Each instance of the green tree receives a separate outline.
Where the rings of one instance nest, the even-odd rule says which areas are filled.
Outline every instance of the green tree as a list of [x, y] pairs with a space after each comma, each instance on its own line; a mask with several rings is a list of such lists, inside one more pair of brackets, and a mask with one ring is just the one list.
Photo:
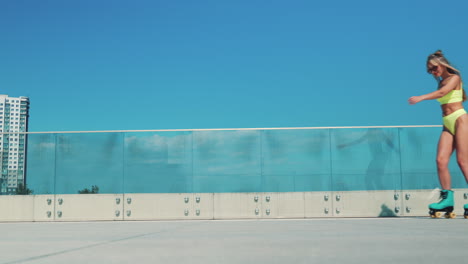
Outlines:
[[33, 193], [33, 190], [32, 190], [28, 188], [27, 189], [27, 185], [23, 185], [21, 182], [19, 185], [18, 183], [18, 188], [16, 190], [16, 195], [29, 195]]
[[99, 187], [95, 185], [93, 185], [92, 187], [91, 185], [91, 190], [87, 188], [78, 191], [79, 194], [95, 194], [99, 193]]

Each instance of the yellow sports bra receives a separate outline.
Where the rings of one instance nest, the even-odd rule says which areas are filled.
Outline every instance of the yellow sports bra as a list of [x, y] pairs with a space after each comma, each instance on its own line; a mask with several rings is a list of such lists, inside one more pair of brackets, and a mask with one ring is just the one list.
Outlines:
[[463, 101], [463, 88], [462, 88], [458, 90], [456, 90], [454, 89], [442, 97], [437, 99], [438, 102], [442, 105], [450, 103], [461, 102]]

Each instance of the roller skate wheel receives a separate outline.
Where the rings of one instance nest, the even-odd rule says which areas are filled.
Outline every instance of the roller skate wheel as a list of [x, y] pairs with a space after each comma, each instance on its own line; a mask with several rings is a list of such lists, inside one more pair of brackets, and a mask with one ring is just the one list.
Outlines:
[[452, 219], [456, 218], [456, 214], [453, 212], [449, 213], [446, 213], [445, 216], [447, 218], [451, 218]]
[[434, 218], [439, 218], [443, 215], [442, 214], [441, 212], [436, 212], [434, 216], [436, 217]]

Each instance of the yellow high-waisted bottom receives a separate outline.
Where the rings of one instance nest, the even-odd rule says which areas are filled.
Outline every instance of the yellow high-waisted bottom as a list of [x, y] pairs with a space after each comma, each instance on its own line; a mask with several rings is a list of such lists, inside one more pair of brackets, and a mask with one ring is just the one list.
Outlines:
[[448, 115], [443, 117], [443, 123], [445, 127], [449, 130], [449, 132], [455, 135], [455, 130], [456, 120], [461, 116], [464, 114], [468, 113], [462, 108], [462, 109], [457, 110], [454, 112]]

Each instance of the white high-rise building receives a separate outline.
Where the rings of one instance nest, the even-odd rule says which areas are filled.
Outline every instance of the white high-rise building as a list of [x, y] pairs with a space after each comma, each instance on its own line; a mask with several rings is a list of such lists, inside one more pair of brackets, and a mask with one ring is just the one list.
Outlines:
[[15, 194], [26, 186], [25, 178], [26, 174], [26, 154], [27, 136], [21, 132], [28, 132], [29, 102], [29, 97], [22, 97], [14, 98], [7, 95], [0, 95], [0, 133], [0, 160], [1, 167], [0, 188], [0, 194]]

